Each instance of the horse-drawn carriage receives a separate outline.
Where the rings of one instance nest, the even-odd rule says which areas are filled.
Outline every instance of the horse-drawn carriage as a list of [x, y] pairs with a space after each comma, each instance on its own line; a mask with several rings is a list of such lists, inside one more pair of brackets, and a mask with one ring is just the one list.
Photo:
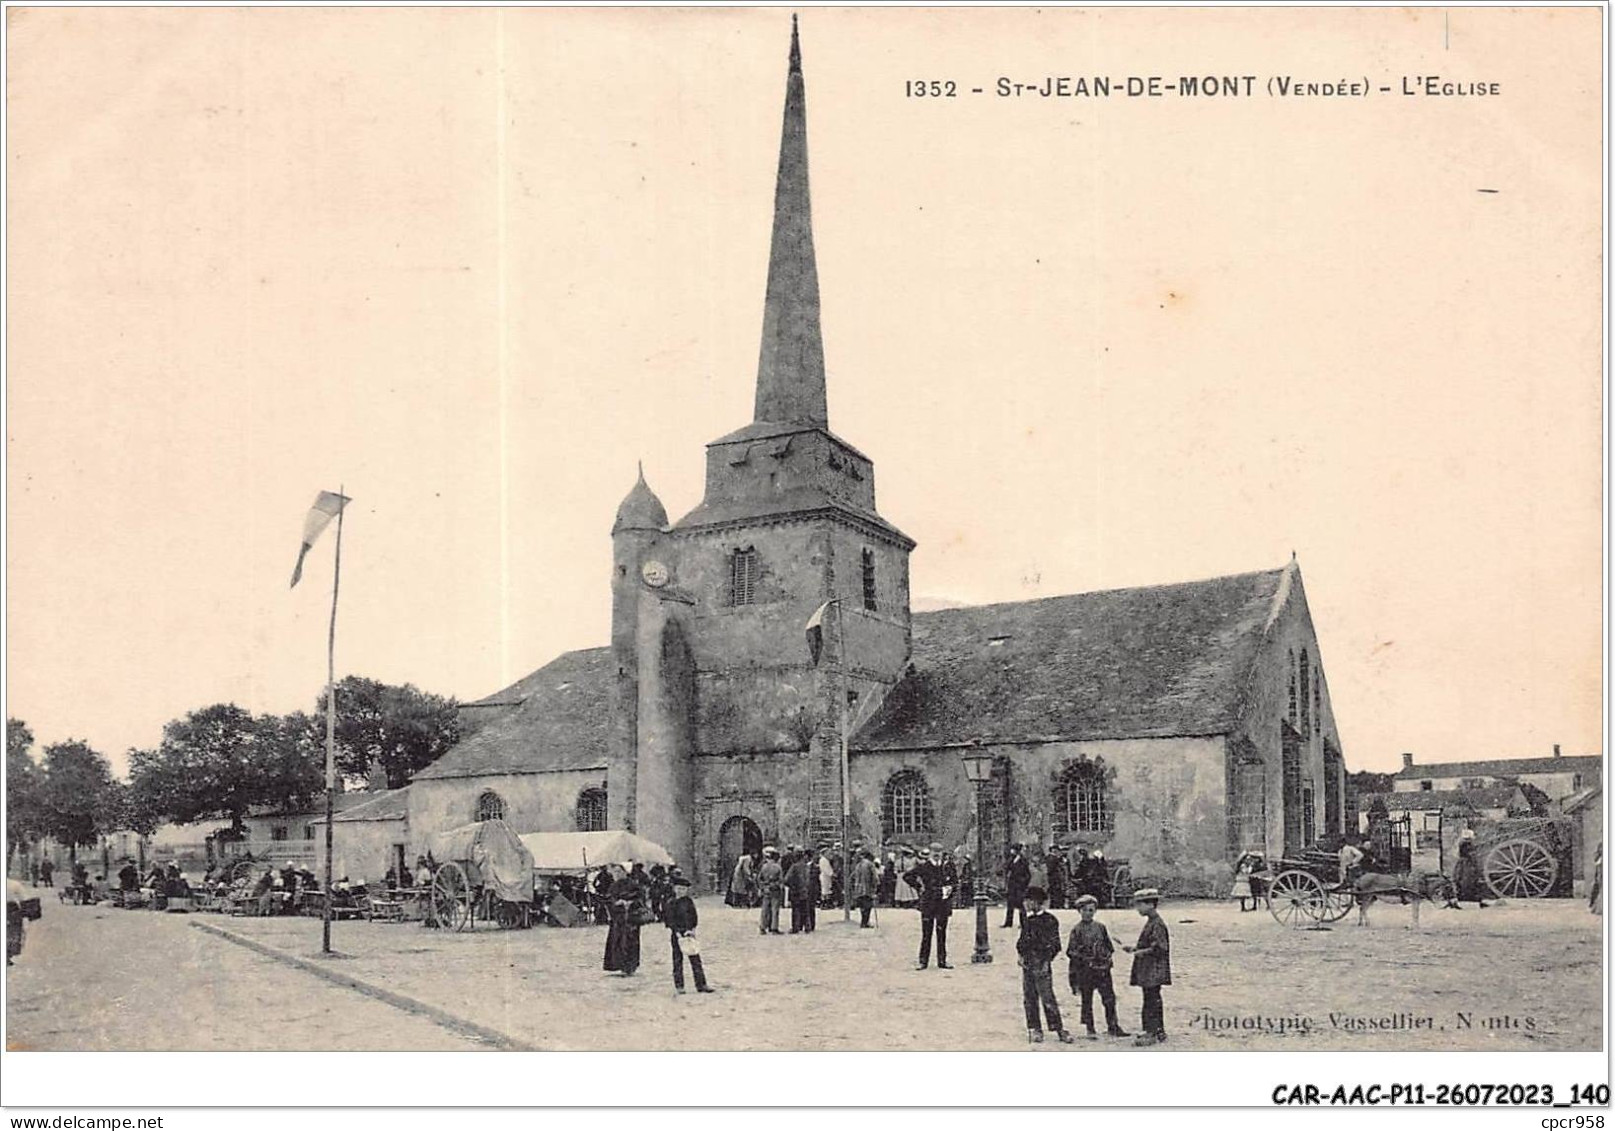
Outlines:
[[[1253, 884], [1264, 882], [1267, 907], [1277, 921], [1291, 927], [1324, 925], [1344, 918], [1354, 907], [1381, 898], [1397, 897], [1403, 902], [1460, 896], [1453, 877], [1442, 871], [1420, 872], [1410, 864], [1408, 872], [1391, 874], [1370, 870], [1349, 883], [1341, 882], [1338, 853], [1314, 848], [1272, 862], [1264, 872], [1252, 876]], [[1568, 821], [1559, 817], [1526, 817], [1476, 822], [1474, 836], [1459, 842], [1458, 854], [1470, 853], [1477, 858], [1479, 878], [1497, 899], [1530, 899], [1569, 894], [1571, 832]], [[1456, 871], [1456, 858], [1449, 867]]]
[[432, 835], [424, 847], [424, 855], [434, 863], [430, 880], [419, 877], [427, 889], [427, 924], [455, 931], [472, 930], [478, 921], [505, 927], [530, 927], [534, 897], [532, 856], [513, 830], [501, 820], [491, 820], [469, 824]]

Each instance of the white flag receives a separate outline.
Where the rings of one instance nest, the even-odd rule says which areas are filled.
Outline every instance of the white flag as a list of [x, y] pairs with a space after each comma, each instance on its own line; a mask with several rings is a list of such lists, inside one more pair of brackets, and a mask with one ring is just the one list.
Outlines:
[[290, 584], [293, 588], [301, 578], [304, 561], [309, 550], [330, 521], [341, 513], [349, 498], [336, 493], [321, 490], [306, 518], [299, 553]]
[[818, 665], [823, 649], [823, 626], [825, 615], [831, 603], [827, 601], [819, 606], [812, 615], [806, 625], [806, 635], [807, 643], [814, 665]]

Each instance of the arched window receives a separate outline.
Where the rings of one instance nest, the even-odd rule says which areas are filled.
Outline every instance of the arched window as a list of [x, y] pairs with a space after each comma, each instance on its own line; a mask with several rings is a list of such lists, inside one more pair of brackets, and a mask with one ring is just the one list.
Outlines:
[[582, 791], [577, 800], [575, 814], [576, 827], [578, 831], [604, 831], [607, 827], [607, 791], [603, 788], [589, 788]]
[[1056, 788], [1055, 804], [1057, 832], [1075, 834], [1109, 833], [1114, 827], [1104, 767], [1100, 762], [1078, 761], [1069, 766], [1061, 775]]
[[487, 789], [479, 796], [477, 804], [477, 821], [503, 820], [505, 816], [505, 802], [496, 792]]
[[753, 548], [735, 549], [730, 555], [730, 605], [737, 606], [755, 603], [760, 569], [757, 551]]
[[933, 811], [929, 788], [922, 774], [916, 770], [903, 770], [892, 776], [887, 782], [884, 793], [883, 819], [884, 831], [888, 837], [927, 835], [933, 830]]

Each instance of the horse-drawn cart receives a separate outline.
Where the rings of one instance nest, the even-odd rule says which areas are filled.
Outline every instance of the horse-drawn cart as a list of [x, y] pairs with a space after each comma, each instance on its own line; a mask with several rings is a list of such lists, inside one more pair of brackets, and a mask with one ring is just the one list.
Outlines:
[[534, 894], [532, 856], [513, 830], [501, 820], [491, 820], [469, 824], [432, 835], [424, 846], [427, 857], [436, 863], [427, 886], [427, 924], [455, 931], [471, 930], [479, 920], [503, 927], [530, 927]]
[[1553, 816], [1513, 818], [1476, 823], [1475, 850], [1480, 860], [1481, 878], [1498, 899], [1532, 899], [1571, 894], [1573, 828], [1569, 819]]
[[1394, 898], [1402, 903], [1414, 902], [1416, 924], [1418, 902], [1445, 895], [1451, 882], [1442, 874], [1392, 874], [1364, 871], [1348, 883], [1340, 880], [1338, 854], [1320, 849], [1307, 849], [1297, 856], [1279, 858], [1266, 873], [1251, 878], [1265, 882], [1267, 908], [1278, 923], [1294, 928], [1322, 928], [1343, 918], [1355, 907], [1364, 907], [1378, 900]]

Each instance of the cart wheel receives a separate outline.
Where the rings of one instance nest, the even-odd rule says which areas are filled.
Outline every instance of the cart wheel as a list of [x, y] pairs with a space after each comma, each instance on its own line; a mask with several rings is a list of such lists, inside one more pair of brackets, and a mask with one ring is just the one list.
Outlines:
[[1548, 894], [1557, 875], [1558, 863], [1554, 856], [1536, 840], [1516, 839], [1503, 842], [1490, 850], [1485, 859], [1483, 872], [1487, 885], [1498, 898], [1541, 898]]
[[1325, 887], [1322, 894], [1323, 901], [1319, 911], [1319, 917], [1322, 922], [1331, 923], [1341, 920], [1348, 915], [1355, 905], [1355, 895], [1351, 888], [1341, 888]]
[[453, 861], [440, 865], [433, 877], [430, 895], [430, 905], [434, 920], [444, 929], [456, 931], [466, 930], [471, 925], [473, 892], [464, 870]]
[[1115, 908], [1124, 907], [1130, 899], [1134, 888], [1133, 878], [1129, 866], [1125, 864], [1120, 864], [1115, 867], [1111, 874], [1110, 907]]
[[1278, 874], [1268, 888], [1268, 910], [1280, 924], [1294, 928], [1306, 927], [1322, 918], [1326, 895], [1323, 885], [1307, 871], [1289, 870]]

